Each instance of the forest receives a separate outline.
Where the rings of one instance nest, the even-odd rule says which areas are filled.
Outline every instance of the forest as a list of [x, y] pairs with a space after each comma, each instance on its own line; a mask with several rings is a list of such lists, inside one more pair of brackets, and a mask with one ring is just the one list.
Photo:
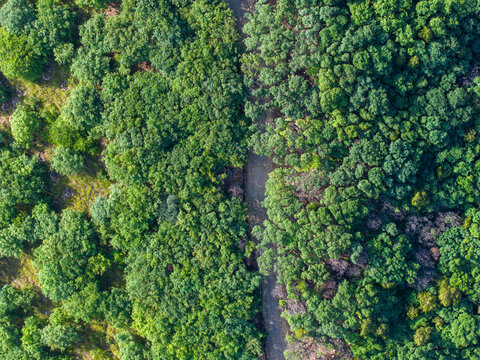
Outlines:
[[133, 360], [174, 359], [257, 359], [262, 351], [263, 336], [258, 316], [260, 275], [248, 262], [246, 207], [241, 198], [229, 193], [229, 173], [245, 164], [250, 122], [242, 113], [246, 93], [239, 67], [241, 48], [235, 22], [225, 2], [213, 0], [126, 0], [110, 4], [100, 0], [58, 1], [54, 0], [9, 0], [0, 2], [0, 67], [1, 73], [0, 196], [0, 359], [110, 359]]
[[[477, 0], [256, 0], [242, 30], [225, 0], [0, 0], [0, 358], [7, 360], [257, 360], [269, 354], [262, 310], [262, 280], [274, 273], [278, 283], [275, 291], [283, 318], [288, 322], [286, 360], [480, 360], [480, 5]], [[264, 203], [269, 219], [252, 229], [245, 193], [245, 171], [249, 152], [271, 158], [275, 164], [267, 182]]]
[[269, 121], [258, 127], [252, 143], [258, 153], [271, 156], [277, 165], [267, 183], [265, 204], [269, 217], [264, 227], [255, 229], [265, 251], [258, 261], [263, 274], [273, 270], [278, 274], [282, 297], [279, 303], [291, 329], [288, 359], [386, 359], [412, 360], [435, 359], [480, 359], [480, 195], [479, 191], [480, 109], [480, 7], [476, 1], [425, 0], [323, 1], [259, 0], [245, 30], [248, 35], [242, 66], [250, 92], [244, 112], [257, 122], [266, 116]]

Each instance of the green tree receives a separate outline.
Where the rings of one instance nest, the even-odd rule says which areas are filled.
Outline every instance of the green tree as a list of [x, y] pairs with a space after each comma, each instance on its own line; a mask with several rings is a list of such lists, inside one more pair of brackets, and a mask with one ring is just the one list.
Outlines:
[[41, 119], [39, 115], [32, 106], [28, 105], [20, 105], [14, 112], [11, 118], [11, 124], [12, 134], [16, 142], [19, 146], [27, 149], [31, 147], [35, 139], [35, 135], [40, 128], [41, 124]]
[[35, 257], [34, 261], [39, 270], [38, 277], [43, 292], [46, 296], [55, 301], [65, 300], [80, 290], [89, 283], [93, 276], [88, 269], [89, 259], [97, 254], [96, 236], [88, 220], [83, 214], [70, 210], [64, 210], [58, 226], [58, 232], [44, 239], [42, 245], [36, 249], [34, 253]]
[[461, 348], [473, 346], [477, 345], [479, 341], [479, 333], [480, 329], [478, 316], [474, 316], [464, 313], [460, 313], [456, 319], [452, 322], [450, 330], [451, 339], [457, 347]]
[[33, 25], [33, 28], [29, 36], [29, 41], [37, 47], [40, 54], [50, 58], [53, 49], [60, 46], [66, 42], [75, 39], [75, 13], [66, 6], [60, 4], [54, 0], [37, 0], [37, 17]]
[[4, 28], [0, 28], [0, 69], [6, 77], [10, 79], [18, 77], [31, 81], [35, 81], [41, 77], [44, 64], [44, 59], [36, 54], [33, 45], [31, 45], [26, 35], [14, 35], [7, 32]]
[[82, 172], [84, 168], [84, 157], [74, 150], [60, 146], [58, 146], [55, 150], [54, 154], [52, 158], [51, 166], [54, 170], [63, 175], [68, 176], [78, 174]]
[[72, 91], [67, 104], [62, 110], [61, 116], [69, 128], [73, 129], [80, 132], [85, 135], [93, 128], [101, 123], [102, 103], [98, 92], [94, 87], [88, 86], [78, 86]]
[[41, 335], [42, 343], [49, 347], [53, 350], [57, 350], [64, 351], [73, 346], [79, 341], [79, 336], [77, 332], [74, 327], [67, 325], [48, 325], [42, 329]]
[[17, 0], [8, 0], [0, 9], [0, 25], [4, 28], [10, 33], [15, 35], [26, 34], [31, 30], [32, 24], [35, 18], [35, 12], [31, 2], [27, 1]]

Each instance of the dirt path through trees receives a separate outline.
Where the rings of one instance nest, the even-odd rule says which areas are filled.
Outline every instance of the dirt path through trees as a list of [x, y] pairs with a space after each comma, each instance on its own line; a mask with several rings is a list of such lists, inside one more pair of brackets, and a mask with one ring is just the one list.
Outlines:
[[[267, 333], [266, 346], [265, 352], [266, 360], [284, 360], [283, 352], [285, 351], [286, 347], [285, 335], [288, 328], [286, 321], [280, 316], [281, 312], [278, 302], [278, 298], [274, 297], [274, 291], [276, 283], [276, 276], [273, 274], [263, 277], [261, 292], [262, 292], [262, 312], [265, 329]], [[257, 225], [262, 225], [264, 220], [267, 218], [266, 210], [261, 203], [265, 197], [265, 185], [269, 172], [274, 169], [270, 158], [254, 154], [251, 151], [248, 156], [245, 175], [246, 197], [248, 206], [250, 227]]]
[[[273, 296], [276, 283], [276, 277], [273, 273], [268, 276], [264, 276], [261, 289], [262, 297], [262, 315], [265, 328], [267, 335], [265, 353], [266, 360], [285, 360], [283, 353], [286, 348], [286, 344], [285, 335], [288, 329], [288, 325], [285, 319], [280, 316], [281, 312], [278, 302], [279, 299]], [[265, 197], [265, 184], [268, 178], [268, 174], [272, 171], [274, 167], [270, 158], [257, 155], [250, 151], [248, 155], [245, 174], [246, 199], [248, 207], [250, 229], [256, 225], [262, 225], [264, 220], [267, 218], [266, 210], [261, 204]], [[253, 6], [255, 0], [226, 0], [233, 11], [243, 38], [244, 39], [245, 35], [241, 30], [247, 21], [246, 14]]]

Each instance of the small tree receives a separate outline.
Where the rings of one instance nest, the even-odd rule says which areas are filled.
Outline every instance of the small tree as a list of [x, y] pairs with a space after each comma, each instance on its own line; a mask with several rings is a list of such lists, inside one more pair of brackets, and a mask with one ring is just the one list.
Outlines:
[[54, 48], [54, 55], [55, 59], [59, 64], [64, 65], [71, 63], [75, 54], [74, 44], [70, 43], [64, 43]]
[[53, 156], [51, 165], [54, 170], [63, 175], [68, 176], [80, 173], [84, 168], [84, 161], [83, 156], [71, 149], [60, 146], [57, 147]]
[[39, 129], [41, 122], [41, 120], [38, 114], [31, 106], [27, 105], [20, 105], [15, 111], [12, 116], [11, 121], [12, 134], [17, 144], [21, 147], [26, 149], [30, 148], [34, 140], [35, 134]]
[[58, 350], [63, 351], [72, 346], [80, 339], [76, 331], [72, 326], [62, 325], [47, 325], [42, 331], [42, 342], [53, 350]]
[[76, 4], [80, 7], [87, 7], [102, 8], [105, 4], [105, 0], [75, 0], [75, 4]]

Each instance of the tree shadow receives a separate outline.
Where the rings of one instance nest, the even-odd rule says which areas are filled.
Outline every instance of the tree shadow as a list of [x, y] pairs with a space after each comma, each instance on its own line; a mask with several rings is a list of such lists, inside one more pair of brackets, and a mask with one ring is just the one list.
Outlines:
[[10, 257], [4, 257], [0, 259], [0, 282], [3, 286], [3, 284], [11, 283], [17, 277], [21, 267], [21, 263], [18, 259]]

